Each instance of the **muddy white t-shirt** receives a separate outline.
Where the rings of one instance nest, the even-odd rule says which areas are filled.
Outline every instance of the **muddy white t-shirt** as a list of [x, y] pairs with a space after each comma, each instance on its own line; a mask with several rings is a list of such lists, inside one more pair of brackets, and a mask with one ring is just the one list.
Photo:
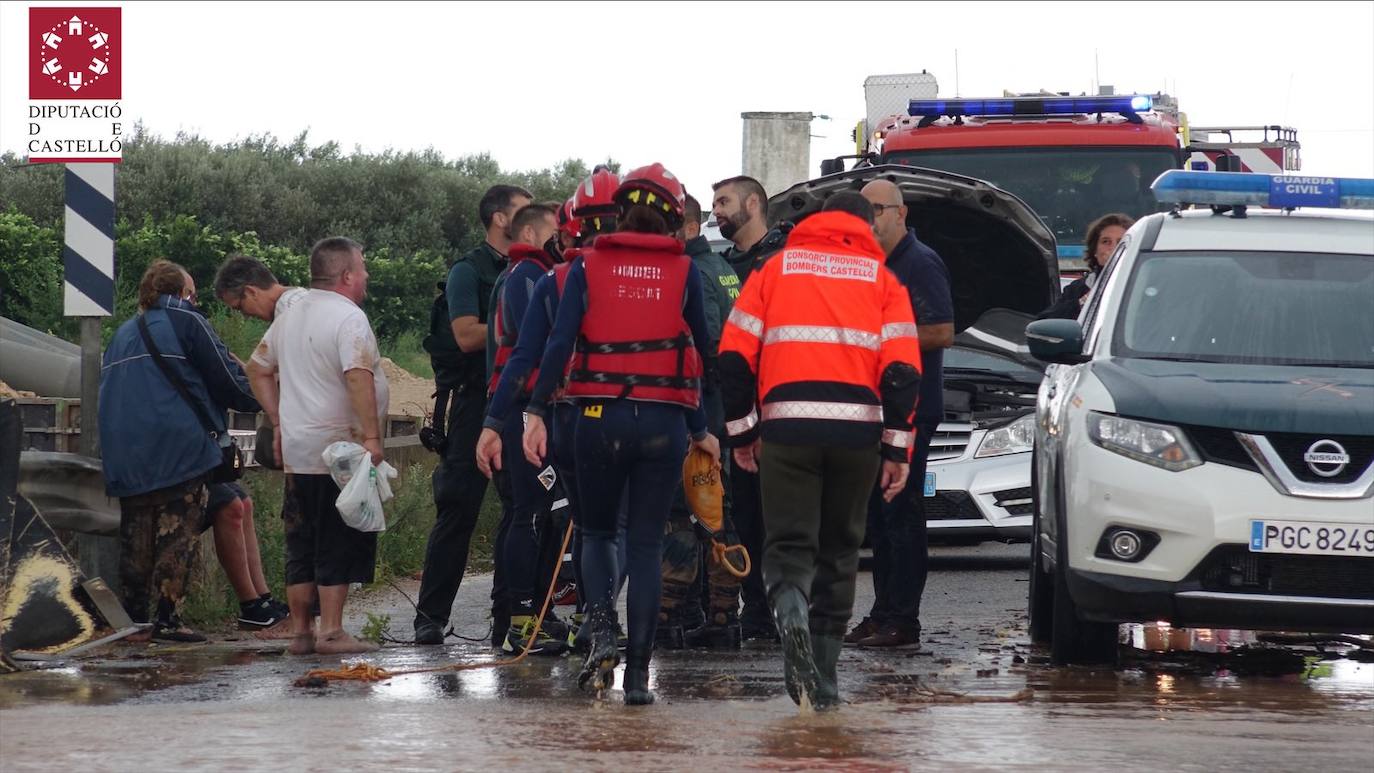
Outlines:
[[328, 474], [322, 455], [323, 450], [335, 441], [363, 442], [362, 426], [352, 408], [344, 373], [355, 368], [372, 372], [379, 420], [384, 421], [389, 402], [389, 390], [376, 341], [365, 313], [349, 299], [331, 290], [311, 289], [292, 305], [291, 312], [275, 320], [252, 356], [259, 365], [279, 372], [283, 464], [285, 471], [300, 474]]

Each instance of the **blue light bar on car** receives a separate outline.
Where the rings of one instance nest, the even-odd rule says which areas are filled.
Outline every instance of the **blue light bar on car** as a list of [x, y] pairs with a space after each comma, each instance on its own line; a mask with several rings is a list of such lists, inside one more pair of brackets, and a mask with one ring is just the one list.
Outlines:
[[1151, 110], [1153, 105], [1153, 97], [1146, 95], [1122, 95], [1116, 96], [1077, 97], [1047, 96], [980, 99], [910, 100], [908, 114], [914, 116], [1000, 116], [1023, 115], [1061, 115], [1110, 112], [1130, 115]]
[[1374, 209], [1374, 179], [1314, 177], [1249, 173], [1167, 170], [1152, 183], [1151, 188], [1157, 201], [1175, 203], [1227, 205], [1250, 205], [1275, 208], [1316, 207], [1355, 209]]

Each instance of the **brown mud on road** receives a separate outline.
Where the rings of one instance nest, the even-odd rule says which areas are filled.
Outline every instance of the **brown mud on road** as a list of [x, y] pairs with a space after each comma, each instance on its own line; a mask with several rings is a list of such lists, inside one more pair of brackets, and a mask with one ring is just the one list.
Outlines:
[[[291, 686], [307, 669], [339, 667], [340, 658], [285, 656], [281, 642], [246, 639], [195, 647], [124, 647], [47, 669], [0, 678], [0, 767], [6, 771], [339, 769], [416, 770], [818, 770], [1267, 770], [1366, 770], [1374, 734], [1374, 664], [1350, 658], [1354, 647], [1307, 644], [1253, 657], [1288, 664], [1279, 674], [1242, 672], [1236, 653], [1273, 649], [1237, 634], [1235, 651], [1199, 653], [1197, 647], [1151, 653], [1145, 646], [1125, 648], [1123, 669], [1055, 668], [1027, 640], [1024, 614], [1025, 546], [937, 549], [923, 612], [925, 646], [915, 653], [846, 649], [839, 664], [846, 707], [831, 714], [801, 716], [785, 695], [777, 651], [656, 652], [650, 679], [659, 701], [650, 707], [626, 708], [617, 688], [602, 702], [576, 690], [574, 658], [534, 658], [513, 667], [404, 676], [377, 683], [334, 683], [320, 689]], [[392, 671], [495, 658], [488, 648], [452, 639], [447, 647], [390, 646], [365, 659]], [[412, 612], [399, 591], [370, 593], [350, 614], [348, 628], [360, 629], [368, 614], [389, 616], [392, 636], [408, 638]], [[476, 638], [485, 632], [490, 576], [467, 577], [452, 621], [460, 634]], [[871, 604], [871, 582], [862, 576], [856, 613]]]

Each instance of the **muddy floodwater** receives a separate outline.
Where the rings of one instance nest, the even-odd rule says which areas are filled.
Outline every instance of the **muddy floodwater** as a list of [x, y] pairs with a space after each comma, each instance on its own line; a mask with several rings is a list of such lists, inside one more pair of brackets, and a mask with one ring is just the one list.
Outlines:
[[[600, 702], [576, 689], [573, 658], [536, 658], [512, 667], [403, 676], [381, 683], [335, 683], [321, 689], [292, 686], [310, 668], [339, 666], [339, 658], [286, 656], [283, 642], [244, 637], [197, 646], [121, 646], [86, 658], [0, 678], [0, 770], [112, 771], [593, 769], [598, 770], [909, 770], [1368, 770], [1374, 754], [1374, 667], [1356, 646], [1300, 641], [1277, 646], [1244, 631], [1174, 630], [1156, 625], [1123, 628], [1123, 663], [1119, 669], [1055, 668], [1027, 639], [1024, 614], [1026, 546], [937, 547], [923, 611], [924, 647], [915, 653], [846, 649], [840, 663], [845, 708], [825, 715], [801, 715], [785, 695], [777, 652], [772, 650], [656, 652], [651, 680], [659, 701], [651, 707], [625, 708], [618, 688]], [[390, 645], [366, 659], [391, 671], [494, 658], [488, 648], [451, 639], [445, 648]], [[349, 627], [360, 629], [367, 613], [390, 616], [392, 636], [407, 638], [412, 614], [402, 595], [388, 590], [351, 605]], [[465, 579], [453, 620], [460, 634], [478, 637], [484, 629], [490, 577]], [[858, 613], [871, 602], [871, 581], [863, 575]]]

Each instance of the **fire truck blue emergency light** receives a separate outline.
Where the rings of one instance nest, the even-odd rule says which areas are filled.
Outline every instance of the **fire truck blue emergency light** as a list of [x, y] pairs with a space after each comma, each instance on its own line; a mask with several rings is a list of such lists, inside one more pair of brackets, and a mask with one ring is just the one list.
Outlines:
[[1130, 115], [1151, 110], [1153, 106], [1153, 97], [1146, 95], [1122, 95], [1086, 97], [1041, 96], [983, 99], [910, 100], [908, 114], [914, 116], [984, 116], [1085, 114], [1110, 112]]
[[1249, 173], [1169, 170], [1161, 174], [1150, 187], [1159, 202], [1240, 206], [1247, 205], [1276, 208], [1313, 207], [1356, 209], [1374, 209], [1374, 179], [1314, 177]]

